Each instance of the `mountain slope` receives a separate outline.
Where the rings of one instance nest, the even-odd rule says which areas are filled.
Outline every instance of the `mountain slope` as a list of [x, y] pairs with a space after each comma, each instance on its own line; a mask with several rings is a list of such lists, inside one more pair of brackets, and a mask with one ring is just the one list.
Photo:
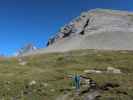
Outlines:
[[47, 44], [48, 47], [44, 49], [41, 49], [33, 52], [27, 53], [30, 54], [44, 53], [53, 52], [61, 52], [73, 50], [82, 49], [97, 49], [124, 50], [133, 50], [133, 13], [124, 11], [111, 10], [101, 9], [95, 9], [87, 12], [83, 12], [80, 16], [74, 19], [69, 23], [62, 27], [59, 32], [55, 34], [56, 35], [51, 38], [50, 38]]
[[[16, 58], [2, 59], [0, 61], [0, 100], [55, 100], [59, 97], [63, 95], [67, 95], [66, 93], [70, 94], [68, 95], [66, 100], [71, 100], [72, 97], [75, 100], [83, 100], [82, 95], [78, 97], [80, 99], [78, 99], [74, 96], [75, 90], [72, 84], [73, 80], [68, 78], [71, 75], [75, 76], [75, 73], [82, 74], [86, 75], [86, 77], [89, 77], [96, 81], [97, 85], [101, 87], [108, 83], [117, 84], [119, 85], [119, 87], [113, 88], [109, 88], [109, 90], [102, 91], [100, 92], [101, 98], [100, 96], [99, 100], [133, 100], [133, 78], [132, 80], [133, 74], [133, 66], [132, 68], [133, 63], [132, 58], [133, 60], [133, 52], [127, 51], [109, 51], [85, 50], [81, 50], [79, 51], [75, 51], [62, 53], [42, 54], [40, 55]], [[84, 74], [85, 69], [86, 70], [96, 70], [105, 71], [109, 67], [113, 67], [121, 70], [121, 74], [106, 73], [96, 74], [95, 73], [89, 74]], [[23, 59], [27, 63], [25, 65], [21, 65], [19, 59]]]
[[129, 33], [133, 32], [133, 23], [132, 25], [133, 19], [133, 13], [126, 12], [122, 11], [112, 10], [98, 9], [94, 9], [96, 10], [91, 10], [87, 12], [82, 13], [79, 17], [76, 18], [68, 24], [61, 28], [59, 32], [52, 38], [52, 41], [49, 40], [49, 43], [47, 44], [51, 45], [53, 44], [61, 39], [68, 37], [73, 37], [79, 35], [92, 35], [104, 32], [126, 32], [124, 33], [129, 32]]

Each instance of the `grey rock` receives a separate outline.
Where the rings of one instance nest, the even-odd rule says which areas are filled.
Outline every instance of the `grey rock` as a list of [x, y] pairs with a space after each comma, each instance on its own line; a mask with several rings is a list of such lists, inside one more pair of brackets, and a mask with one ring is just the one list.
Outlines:
[[121, 74], [122, 73], [121, 70], [113, 67], [108, 67], [107, 69], [107, 73], [108, 73]]
[[59, 40], [70, 36], [71, 35], [81, 35], [86, 34], [86, 35], [96, 34], [104, 32], [129, 32], [129, 33], [133, 32], [133, 13], [122, 11], [113, 10], [99, 9], [94, 9], [96, 10], [91, 10], [87, 12], [82, 13], [79, 17], [76, 18], [68, 24], [62, 27], [58, 33], [57, 33], [55, 37], [54, 37], [48, 41], [48, 46], [51, 45]]
[[28, 84], [31, 86], [36, 84], [38, 83], [34, 80], [33, 80]]
[[99, 9], [95, 9], [85, 12], [84, 11], [81, 15], [74, 19], [69, 23], [63, 26], [55, 35], [50, 38], [47, 44], [48, 47], [47, 48], [43, 48], [26, 54], [24, 55], [37, 54], [43, 53], [58, 52], [63, 52], [72, 50], [83, 49], [93, 49], [112, 50], [133, 50], [133, 13], [131, 12], [115, 10]]
[[89, 74], [102, 74], [103, 72], [99, 70], [84, 70], [84, 73]]
[[33, 44], [29, 43], [30, 44], [27, 44], [18, 51], [16, 56], [20, 56], [26, 53], [31, 52], [35, 50], [37, 50], [37, 49]]

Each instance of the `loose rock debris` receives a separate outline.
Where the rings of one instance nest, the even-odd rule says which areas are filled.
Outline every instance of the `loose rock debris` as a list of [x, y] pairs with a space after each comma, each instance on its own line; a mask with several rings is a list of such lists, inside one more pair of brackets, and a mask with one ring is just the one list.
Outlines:
[[89, 70], [84, 70], [84, 73], [87, 74], [101, 74], [106, 73], [117, 74], [121, 74], [123, 72], [121, 70], [113, 67], [106, 67], [108, 68], [104, 71], [100, 70], [93, 70], [95, 69]]

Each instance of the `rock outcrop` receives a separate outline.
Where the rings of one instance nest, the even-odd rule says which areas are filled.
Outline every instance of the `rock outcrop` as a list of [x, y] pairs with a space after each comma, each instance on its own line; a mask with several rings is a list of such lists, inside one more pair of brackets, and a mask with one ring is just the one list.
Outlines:
[[72, 21], [68, 24], [61, 28], [59, 32], [52, 38], [50, 38], [47, 44], [47, 46], [51, 45], [60, 40], [64, 38], [70, 37], [77, 35], [91, 35], [101, 33], [112, 34], [109, 32], [119, 32], [129, 33], [133, 32], [133, 13], [131, 13], [123, 11], [111, 10], [99, 9], [95, 9], [87, 12], [82, 13], [81, 15]]
[[27, 44], [18, 51], [16, 56], [18, 56], [28, 53], [32, 52], [38, 49], [32, 44], [30, 43], [28, 44]]
[[56, 35], [49, 39], [48, 43], [47, 44], [47, 48], [42, 49], [38, 50], [35, 52], [31, 52], [31, 54], [45, 53], [54, 52], [61, 52], [73, 50], [82, 49], [92, 49], [119, 50], [133, 50], [133, 13], [131, 12], [122, 11], [116, 10], [98, 9], [94, 9], [87, 12], [83, 12], [80, 16], [74, 19], [69, 23], [65, 25], [59, 31]]

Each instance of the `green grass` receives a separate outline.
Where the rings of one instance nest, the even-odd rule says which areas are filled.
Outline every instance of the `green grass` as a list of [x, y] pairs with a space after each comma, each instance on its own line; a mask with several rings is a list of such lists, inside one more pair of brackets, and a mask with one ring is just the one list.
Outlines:
[[[92, 78], [100, 85], [102, 85], [107, 82], [112, 82], [120, 84], [120, 87], [108, 91], [104, 91], [100, 100], [133, 100], [133, 52], [129, 51], [110, 51], [82, 50], [77, 50], [79, 51], [74, 51], [63, 53], [59, 53], [45, 54], [26, 57], [22, 58], [28, 62], [27, 64], [23, 66], [19, 64], [19, 61], [15, 58], [4, 59], [0, 60], [0, 100], [53, 100], [61, 94], [63, 89], [72, 89], [72, 80], [68, 79], [66, 79], [67, 75], [71, 74], [73, 75], [76, 73], [82, 74], [84, 70], [89, 69], [107, 70], [105, 69], [110, 66], [121, 69], [123, 73], [119, 75], [103, 74], [98, 75], [92, 74], [88, 76]], [[128, 95], [117, 93], [118, 89], [120, 91], [126, 91]], [[35, 79], [36, 83], [36, 84], [32, 86], [28, 84]], [[45, 86], [46, 82], [49, 86]]]

